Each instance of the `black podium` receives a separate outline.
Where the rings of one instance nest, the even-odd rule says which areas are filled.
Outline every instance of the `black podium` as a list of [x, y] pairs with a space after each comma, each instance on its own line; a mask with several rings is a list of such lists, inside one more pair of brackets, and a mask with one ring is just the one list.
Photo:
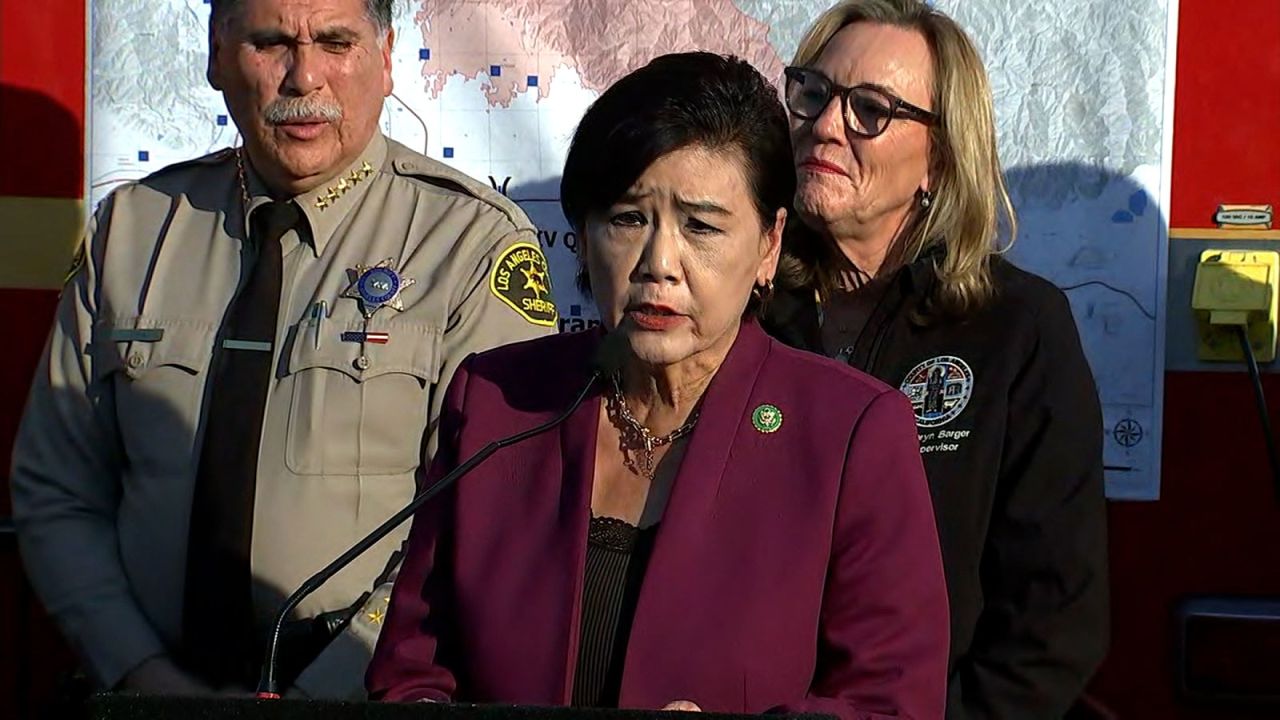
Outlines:
[[[657, 718], [668, 720], [757, 720], [762, 716], [718, 713], [696, 713], [490, 705], [427, 703], [386, 704], [301, 700], [279, 700], [157, 697], [120, 694], [103, 694], [92, 697], [85, 706], [87, 720], [485, 720], [651, 720]], [[833, 720], [830, 715], [806, 714], [768, 716], [798, 720]]]

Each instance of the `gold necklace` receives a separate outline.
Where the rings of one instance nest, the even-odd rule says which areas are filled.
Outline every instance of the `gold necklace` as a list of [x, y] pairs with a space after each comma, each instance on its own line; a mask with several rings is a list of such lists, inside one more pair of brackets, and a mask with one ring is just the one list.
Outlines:
[[247, 214], [249, 209], [250, 199], [249, 191], [247, 185], [247, 178], [242, 155], [242, 147], [237, 147], [234, 151], [240, 195], [242, 214], [242, 223], [247, 234], [248, 232], [248, 219]]
[[666, 435], [656, 436], [632, 415], [626, 403], [621, 389], [620, 374], [615, 373], [611, 376], [613, 388], [611, 400], [619, 418], [625, 423], [637, 447], [640, 457], [638, 465], [627, 452], [628, 433], [624, 432], [622, 437], [625, 463], [631, 470], [651, 480], [654, 475], [656, 465], [654, 457], [657, 448], [670, 444], [691, 432], [701, 412], [696, 408], [685, 423]]

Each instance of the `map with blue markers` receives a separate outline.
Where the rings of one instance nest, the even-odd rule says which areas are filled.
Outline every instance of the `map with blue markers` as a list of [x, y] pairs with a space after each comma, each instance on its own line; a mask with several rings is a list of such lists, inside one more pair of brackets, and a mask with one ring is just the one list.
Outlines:
[[[1108, 493], [1114, 498], [1158, 498], [1163, 383], [1167, 232], [1176, 0], [1076, 0], [1064, 3], [1029, 3], [1022, 0], [938, 0], [933, 4], [956, 18], [975, 38], [987, 63], [995, 95], [1001, 153], [1019, 214], [1020, 233], [1008, 256], [1016, 263], [1051, 280], [1068, 294], [1104, 404]], [[518, 202], [534, 222], [550, 265], [563, 330], [581, 329], [596, 321], [594, 308], [573, 283], [578, 239], [560, 213], [557, 189], [569, 139], [584, 109], [614, 80], [660, 53], [697, 49], [740, 55], [770, 77], [780, 78], [806, 26], [829, 4], [826, 0], [414, 0], [397, 6], [393, 95], [385, 103], [381, 126], [390, 137], [490, 184]], [[204, 0], [97, 0], [91, 4], [91, 127], [88, 164], [91, 202], [98, 203], [112, 188], [174, 163], [240, 143], [221, 97], [206, 83], [208, 3]]]

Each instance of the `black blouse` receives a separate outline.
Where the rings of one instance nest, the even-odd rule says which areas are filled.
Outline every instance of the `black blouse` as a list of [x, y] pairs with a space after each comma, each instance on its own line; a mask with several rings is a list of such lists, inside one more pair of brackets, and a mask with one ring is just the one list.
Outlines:
[[857, 291], [841, 290], [834, 293], [821, 308], [819, 319], [822, 349], [827, 355], [846, 363], [861, 344], [871, 342], [872, 338], [864, 337], [864, 332], [871, 317], [884, 297], [888, 283], [878, 278]]
[[571, 705], [578, 707], [617, 707], [627, 643], [644, 572], [653, 546], [657, 525], [641, 529], [614, 518], [591, 517], [586, 558], [578, 659]]

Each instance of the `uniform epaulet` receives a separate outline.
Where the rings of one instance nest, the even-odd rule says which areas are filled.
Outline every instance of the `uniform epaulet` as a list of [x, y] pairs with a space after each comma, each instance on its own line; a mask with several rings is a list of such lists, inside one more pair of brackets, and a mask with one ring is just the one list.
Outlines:
[[447, 165], [417, 153], [396, 142], [388, 140], [388, 154], [391, 166], [396, 174], [423, 182], [430, 185], [465, 194], [483, 202], [503, 213], [518, 230], [532, 229], [530, 222], [522, 210], [511, 200], [494, 189]]
[[213, 152], [203, 156], [170, 164], [159, 169], [146, 176], [142, 181], [161, 178], [167, 175], [185, 168], [217, 165], [225, 162], [234, 161], [235, 149], [228, 147]]

